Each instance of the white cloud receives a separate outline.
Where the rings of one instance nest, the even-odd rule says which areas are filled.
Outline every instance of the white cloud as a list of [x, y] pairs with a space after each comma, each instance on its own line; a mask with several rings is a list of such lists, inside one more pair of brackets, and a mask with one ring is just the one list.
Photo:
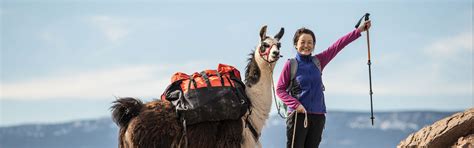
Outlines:
[[430, 45], [429, 45], [424, 48], [424, 52], [428, 55], [434, 56], [432, 57], [435, 58], [443, 58], [452, 57], [461, 54], [472, 54], [472, 32], [466, 31], [466, 32], [459, 34], [455, 36], [449, 36], [445, 38], [436, 41]]
[[[150, 95], [150, 92], [146, 92], [138, 87], [146, 88], [152, 88], [159, 89], [158, 83], [160, 80], [153, 79], [153, 74], [158, 70], [150, 66], [139, 66], [137, 67], [129, 67], [96, 71], [79, 73], [78, 74], [55, 77], [44, 78], [36, 79], [31, 81], [6, 84], [2, 84], [2, 91], [1, 98], [38, 99], [61, 98], [78, 98], [82, 97], [86, 98], [103, 97], [110, 97], [114, 94], [120, 95], [121, 94], [132, 94], [134, 95], [142, 93], [145, 95]], [[148, 82], [141, 84], [136, 84], [139, 82]]]
[[88, 20], [98, 27], [104, 34], [107, 39], [108, 40], [112, 42], [116, 42], [126, 37], [130, 32], [131, 31], [125, 27], [127, 26], [125, 26], [127, 22], [123, 19], [107, 16], [93, 16], [89, 18], [88, 19]]
[[32, 100], [61, 98], [68, 99], [110, 99], [114, 96], [151, 97], [159, 97], [170, 82], [171, 75], [178, 71], [188, 73], [201, 70], [206, 68], [210, 68], [208, 65], [217, 66], [204, 61], [196, 61], [179, 65], [139, 65], [109, 69], [104, 69], [95, 71], [83, 72], [59, 76], [52, 76], [43, 78], [39, 78], [29, 81], [6, 83], [0, 85], [1, 92], [0, 99], [17, 99]]

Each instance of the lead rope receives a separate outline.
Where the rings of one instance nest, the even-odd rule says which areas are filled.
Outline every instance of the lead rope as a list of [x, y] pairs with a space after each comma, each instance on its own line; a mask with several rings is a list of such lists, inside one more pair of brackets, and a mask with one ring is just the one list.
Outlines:
[[[275, 90], [273, 78], [273, 72], [272, 70], [270, 71], [271, 75], [271, 84], [272, 92], [272, 96], [274, 100], [275, 105], [279, 115], [282, 117], [283, 117], [280, 113], [280, 108], [277, 103]], [[269, 69], [272, 69], [271, 64], [272, 63], [268, 63]]]
[[296, 130], [297, 120], [297, 114], [296, 110], [292, 112], [295, 113], [295, 122], [293, 127], [294, 129], [293, 130], [292, 139], [292, 143], [291, 148], [294, 148], [294, 142]]
[[[277, 99], [274, 86], [273, 75], [273, 71], [269, 72], [271, 73], [271, 81], [272, 93], [273, 91], [272, 97], [274, 98], [274, 102], [277, 110], [277, 112], [281, 118], [282, 117], [284, 119], [288, 118], [284, 116], [280, 113], [280, 107], [277, 102], [276, 97]], [[269, 66], [269, 69], [272, 69], [271, 64], [270, 62], [267, 62]]]
[[[280, 112], [280, 107], [277, 102], [275, 92], [273, 77], [273, 71], [269, 72], [271, 73], [271, 85], [273, 94], [272, 94], [273, 96], [275, 105], [278, 113], [280, 117], [283, 117], [281, 118], [285, 119], [288, 117], [284, 117]], [[272, 68], [271, 65], [271, 63], [268, 63], [270, 69]]]
[[[297, 123], [297, 119], [298, 113], [295, 111], [297, 110], [293, 111], [294, 114], [295, 112], [295, 120], [293, 132], [292, 139], [292, 144], [291, 148], [294, 148], [294, 142], [296, 130]], [[304, 128], [307, 128], [307, 112], [305, 112]]]
[[[278, 108], [279, 108], [277, 104], [276, 103], [276, 98], [274, 85], [273, 76], [273, 71], [270, 71], [271, 75], [271, 86], [272, 90], [273, 94], [272, 92], [272, 96], [274, 99], [275, 104], [278, 110]], [[296, 129], [297, 121], [297, 115], [296, 110], [292, 112], [295, 113], [295, 121], [293, 133], [292, 140], [292, 144], [291, 148], [294, 148], [294, 141]], [[305, 111], [304, 128], [307, 128], [308, 123], [307, 116], [307, 112]], [[271, 68], [271, 63], [268, 63], [269, 68], [271, 69], [272, 67]]]

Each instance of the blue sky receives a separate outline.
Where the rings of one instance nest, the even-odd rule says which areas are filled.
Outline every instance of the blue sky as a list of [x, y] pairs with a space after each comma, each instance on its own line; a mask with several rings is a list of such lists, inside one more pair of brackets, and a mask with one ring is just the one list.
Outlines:
[[[370, 31], [373, 69], [374, 111], [426, 110], [447, 111], [463, 110], [474, 106], [473, 95], [472, 0], [448, 1], [379, 1], [375, 0], [319, 2], [301, 0], [297, 1], [186, 1], [108, 1], [46, 0], [41, 2], [29, 0], [3, 0], [0, 7], [1, 29], [1, 59], [0, 126], [37, 122], [46, 123], [109, 116], [109, 108], [115, 96], [133, 96], [148, 100], [158, 97], [169, 82], [171, 75], [178, 71], [189, 73], [215, 68], [219, 62], [234, 65], [243, 72], [246, 64], [247, 54], [257, 45], [259, 29], [264, 24], [268, 25], [268, 33], [274, 35], [281, 27], [285, 27], [285, 34], [282, 39], [283, 60], [296, 55], [291, 41], [295, 30], [303, 26], [311, 29], [315, 32], [317, 40], [315, 52], [324, 50], [340, 37], [353, 30], [354, 23], [366, 12], [370, 12], [373, 25]], [[326, 103], [329, 110], [370, 111], [368, 88], [368, 79], [366, 34], [346, 47], [325, 69], [323, 77], [326, 87]], [[277, 63], [274, 78], [278, 77], [284, 60]]]

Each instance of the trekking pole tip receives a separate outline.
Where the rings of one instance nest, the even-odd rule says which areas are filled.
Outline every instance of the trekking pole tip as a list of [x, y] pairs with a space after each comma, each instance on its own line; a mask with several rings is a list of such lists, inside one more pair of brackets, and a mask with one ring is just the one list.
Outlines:
[[372, 126], [374, 126], [374, 119], [375, 119], [372, 115], [371, 120]]

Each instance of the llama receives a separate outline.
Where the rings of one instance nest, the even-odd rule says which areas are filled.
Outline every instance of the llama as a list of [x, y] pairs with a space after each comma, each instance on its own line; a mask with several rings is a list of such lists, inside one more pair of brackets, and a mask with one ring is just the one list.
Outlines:
[[284, 33], [284, 28], [281, 28], [279, 32], [273, 38], [266, 35], [267, 26], [263, 26], [260, 30], [260, 41], [255, 50], [251, 54], [246, 67], [245, 76], [246, 93], [251, 103], [250, 108], [251, 112], [247, 112], [242, 118], [235, 120], [229, 120], [197, 123], [192, 125], [184, 126], [178, 120], [175, 108], [170, 102], [158, 100], [152, 101], [145, 104], [139, 100], [134, 98], [120, 98], [116, 100], [111, 108], [113, 120], [120, 127], [119, 134], [119, 148], [154, 147], [218, 147], [235, 148], [242, 147], [246, 148], [253, 147], [261, 147], [259, 140], [260, 135], [266, 120], [268, 119], [272, 101], [272, 76], [275, 64], [280, 57], [280, 40]]

